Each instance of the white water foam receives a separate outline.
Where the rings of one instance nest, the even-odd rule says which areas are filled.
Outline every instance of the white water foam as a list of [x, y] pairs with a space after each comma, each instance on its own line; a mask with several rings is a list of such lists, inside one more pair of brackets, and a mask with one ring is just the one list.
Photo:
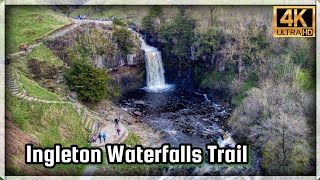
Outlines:
[[165, 78], [164, 73], [165, 73], [161, 56], [161, 52], [156, 48], [147, 44], [140, 34], [139, 34], [131, 29], [128, 29], [131, 31], [135, 33], [139, 38], [141, 42], [141, 49], [145, 51], [145, 59], [147, 75], [147, 87], [143, 88], [145, 90], [151, 92], [159, 92], [166, 91], [170, 90], [174, 88], [174, 85], [166, 84], [165, 82]]

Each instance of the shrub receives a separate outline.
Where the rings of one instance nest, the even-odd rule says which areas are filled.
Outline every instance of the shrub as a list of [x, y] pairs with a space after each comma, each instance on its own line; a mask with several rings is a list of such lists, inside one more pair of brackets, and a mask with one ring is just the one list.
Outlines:
[[122, 27], [115, 27], [114, 33], [113, 34], [118, 45], [120, 46], [120, 50], [122, 55], [125, 55], [131, 52], [134, 47], [133, 41], [132, 41], [131, 37], [132, 33], [127, 29]]
[[[254, 87], [255, 87], [259, 79], [257, 75], [253, 73], [251, 73], [245, 81], [241, 84], [239, 89], [237, 89], [237, 92], [234, 92], [234, 95], [231, 101], [231, 104], [235, 106], [239, 106], [242, 102], [247, 96], [248, 91]], [[237, 81], [234, 81], [233, 87], [234, 89], [237, 85]]]
[[200, 88], [204, 88], [217, 89], [224, 90], [222, 89], [228, 90], [229, 88], [229, 83], [234, 79], [236, 74], [232, 72], [220, 72], [210, 71], [212, 72], [208, 72], [203, 75], [204, 79], [203, 78], [200, 84]]
[[96, 68], [95, 68], [90, 64], [87, 62], [83, 60], [84, 61], [76, 61], [73, 63], [71, 68], [66, 70], [64, 74], [65, 80], [66, 78], [67, 83], [71, 88], [71, 89], [76, 91], [78, 96], [78, 99], [82, 101], [92, 102], [96, 102], [101, 100], [106, 97], [107, 85], [108, 79], [104, 69]]
[[196, 57], [199, 58], [205, 54], [209, 54], [210, 55], [217, 52], [221, 44], [222, 34], [223, 36], [221, 29], [213, 27], [206, 32], [205, 33], [201, 33], [199, 38], [196, 40], [195, 44], [198, 48], [197, 52], [196, 53]]
[[169, 22], [161, 26], [159, 34], [160, 39], [163, 43], [165, 46], [164, 45], [164, 50], [166, 55], [170, 55], [172, 54], [178, 58], [179, 60], [183, 60], [188, 59], [188, 57], [190, 53], [190, 47], [193, 43], [195, 39], [195, 35], [194, 31], [196, 26], [196, 22], [185, 10], [181, 9], [180, 10], [178, 14], [178, 15], [174, 18], [172, 22]]
[[124, 23], [118, 19], [119, 18], [114, 17], [113, 22], [114, 24], [119, 26], [123, 26], [126, 24]]
[[158, 33], [159, 29], [159, 24], [156, 23], [156, 19], [159, 18], [159, 20], [162, 16], [162, 8], [158, 6], [155, 6], [151, 7], [147, 15], [143, 17], [142, 22], [142, 30], [146, 31], [145, 32], [145, 33], [153, 35]]
[[304, 90], [307, 91], [314, 89], [315, 89], [315, 79], [311, 76], [311, 72], [307, 70], [300, 70], [296, 72], [296, 74], [295, 83]]
[[85, 27], [87, 26], [83, 27], [80, 27], [79, 31], [83, 31], [76, 34], [75, 39], [75, 41], [68, 46], [67, 51], [68, 58], [72, 61], [73, 60], [90, 59], [94, 60], [101, 56], [112, 57], [113, 57], [115, 53], [115, 49], [112, 44], [109, 38], [105, 32], [99, 28], [94, 29], [96, 28], [93, 26]]

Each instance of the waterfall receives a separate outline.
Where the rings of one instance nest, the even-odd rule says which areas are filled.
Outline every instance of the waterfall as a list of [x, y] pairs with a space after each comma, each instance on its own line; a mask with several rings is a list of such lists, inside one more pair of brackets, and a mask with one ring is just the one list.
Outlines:
[[165, 87], [165, 83], [164, 70], [161, 57], [161, 53], [158, 51], [146, 51], [145, 53], [146, 61], [147, 79], [147, 87], [150, 88], [160, 88]]
[[128, 30], [130, 30], [136, 34], [137, 34], [141, 42], [141, 49], [145, 51], [145, 60], [147, 75], [146, 81], [147, 87], [145, 88], [147, 91], [151, 91], [155, 92], [167, 90], [172, 88], [174, 86], [165, 83], [165, 78], [164, 73], [165, 73], [163, 65], [161, 56], [161, 52], [156, 48], [147, 44], [140, 34], [130, 29]]

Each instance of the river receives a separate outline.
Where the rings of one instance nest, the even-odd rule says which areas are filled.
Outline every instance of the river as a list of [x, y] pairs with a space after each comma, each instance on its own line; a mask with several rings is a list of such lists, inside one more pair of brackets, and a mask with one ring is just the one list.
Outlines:
[[[129, 92], [123, 95], [118, 105], [123, 109], [139, 119], [140, 122], [162, 133], [163, 142], [168, 143], [173, 147], [177, 147], [181, 144], [191, 144], [196, 147], [200, 147], [204, 149], [206, 144], [210, 143], [217, 144], [221, 147], [234, 147], [236, 143], [227, 129], [226, 122], [230, 116], [231, 108], [219, 105], [218, 97], [215, 99], [209, 99], [205, 94], [201, 94], [190, 90], [182, 90], [177, 88], [171, 84], [166, 84], [165, 77], [165, 71], [162, 63], [161, 52], [154, 47], [147, 45], [141, 35], [130, 29], [139, 37], [141, 42], [141, 49], [145, 51], [146, 77], [146, 87]], [[248, 168], [244, 167], [233, 167], [232, 171], [226, 167], [218, 167], [205, 165], [199, 168], [183, 168], [184, 170], [188, 169], [187, 173], [181, 173], [187, 175], [201, 175], [208, 174], [212, 175], [219, 174], [230, 174], [232, 175], [241, 174]], [[161, 175], [169, 175], [182, 169], [177, 167], [174, 168], [170, 167]]]

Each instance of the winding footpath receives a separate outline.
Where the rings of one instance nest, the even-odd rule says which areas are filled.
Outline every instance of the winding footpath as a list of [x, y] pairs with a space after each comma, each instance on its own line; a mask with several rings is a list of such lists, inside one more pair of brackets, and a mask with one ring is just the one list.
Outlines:
[[[73, 108], [81, 118], [81, 123], [90, 134], [91, 136], [93, 135], [97, 136], [100, 131], [101, 134], [106, 133], [107, 137], [105, 143], [103, 140], [100, 142], [98, 138], [95, 143], [91, 143], [91, 147], [99, 147], [103, 148], [106, 143], [122, 143], [127, 137], [129, 133], [127, 128], [120, 121], [118, 128], [121, 130], [118, 136], [116, 129], [115, 124], [112, 119], [107, 118], [102, 115], [87, 108], [78, 102], [71, 99], [69, 100], [60, 100], [56, 101], [37, 98], [30, 95], [25, 89], [20, 81], [18, 73], [12, 67], [11, 69], [9, 65], [5, 65], [5, 78], [6, 90], [19, 99], [34, 102], [44, 103], [51, 104], [72, 104]], [[8, 55], [8, 58], [13, 59], [19, 58], [23, 57], [27, 55], [36, 47], [47, 41], [45, 40], [52, 40], [56, 38], [64, 35], [79, 26], [83, 23], [96, 23], [111, 24], [107, 21], [79, 20], [73, 19], [74, 24], [71, 25], [63, 29], [58, 30], [48, 36], [43, 38], [42, 42], [29, 46], [26, 52], [22, 51]]]

